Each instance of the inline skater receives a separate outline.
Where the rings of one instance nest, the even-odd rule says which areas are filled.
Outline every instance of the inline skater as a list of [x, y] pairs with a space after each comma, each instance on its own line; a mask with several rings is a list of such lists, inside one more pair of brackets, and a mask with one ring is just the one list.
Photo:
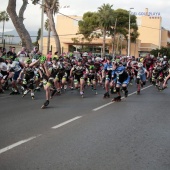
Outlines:
[[[147, 71], [147, 69], [143, 67], [143, 63], [140, 63], [139, 61], [138, 66], [136, 69], [136, 76], [137, 90], [137, 94], [140, 94], [141, 87], [146, 84], [146, 78], [150, 78], [149, 77], [149, 71]], [[147, 73], [147, 77], [146, 76]]]
[[71, 79], [74, 80], [74, 85], [77, 90], [80, 86], [80, 94], [83, 98], [84, 96], [84, 86], [85, 82], [84, 77], [85, 79], [85, 73], [88, 72], [87, 68], [82, 64], [82, 60], [83, 59], [79, 58], [76, 65], [73, 66], [70, 72]]
[[120, 60], [115, 60], [117, 61], [113, 61], [112, 79], [113, 79], [115, 83], [116, 81], [116, 91], [118, 95], [118, 96], [112, 99], [112, 101], [121, 101], [121, 95], [120, 88], [122, 85], [122, 89], [124, 92], [125, 97], [129, 96], [128, 95], [128, 92], [127, 87], [129, 83], [130, 79], [130, 77], [126, 71], [125, 67], [122, 64]]
[[105, 92], [103, 98], [110, 97], [109, 90], [111, 88], [113, 88], [113, 85], [111, 81], [113, 67], [112, 62], [111, 63], [112, 58], [111, 56], [107, 56], [106, 59], [106, 63], [104, 65], [102, 72], [102, 82], [105, 82]]

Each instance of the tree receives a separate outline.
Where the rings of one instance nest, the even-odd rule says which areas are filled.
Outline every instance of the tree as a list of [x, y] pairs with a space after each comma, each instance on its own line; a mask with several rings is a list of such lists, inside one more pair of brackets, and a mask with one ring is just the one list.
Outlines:
[[161, 49], [157, 49], [159, 48], [151, 50], [150, 53], [151, 54], [155, 56], [155, 57], [162, 56], [167, 56], [170, 60], [170, 48], [166, 47], [161, 47]]
[[25, 46], [28, 50], [32, 50], [33, 47], [31, 38], [23, 22], [24, 22], [24, 13], [26, 9], [28, 2], [28, 0], [23, 0], [23, 3], [19, 11], [19, 13], [17, 16], [16, 9], [16, 0], [9, 0], [8, 2], [7, 11], [14, 25], [14, 26], [20, 37], [22, 42], [22, 45]]
[[93, 12], [86, 12], [88, 13], [84, 13], [83, 18], [83, 19], [78, 22], [79, 28], [79, 34], [83, 34], [84, 38], [86, 39], [92, 36], [94, 31], [98, 29], [99, 29], [98, 17], [97, 13]]
[[103, 4], [102, 6], [98, 8], [98, 14], [99, 18], [98, 16], [99, 28], [101, 29], [103, 37], [103, 50], [102, 57], [106, 56], [105, 55], [105, 46], [106, 36], [107, 30], [108, 32], [110, 28], [113, 24], [114, 26], [114, 20], [115, 20], [114, 16], [114, 12], [112, 8], [113, 5], [107, 4]]
[[[129, 11], [122, 9], [118, 9], [114, 11], [115, 13], [115, 15], [117, 19], [117, 24], [115, 33], [117, 34], [118, 33], [122, 34], [125, 38], [127, 42], [128, 40], [129, 24]], [[131, 19], [130, 28], [131, 26], [131, 32], [130, 34], [131, 38], [131, 42], [136, 42], [137, 37], [138, 39], [139, 33], [137, 32], [138, 30], [138, 28], [136, 20], [136, 16], [134, 15], [130, 15]]]
[[[88, 12], [83, 15], [83, 19], [78, 23], [79, 25], [79, 33], [83, 34], [83, 35], [86, 39], [96, 37], [94, 38], [98, 38], [103, 37], [103, 57], [105, 54], [105, 39], [106, 35], [112, 38], [112, 52], [116, 52], [116, 46], [119, 47], [119, 42], [120, 42], [118, 38], [117, 39], [118, 42], [116, 44], [116, 36], [120, 35], [126, 39], [124, 40], [128, 40], [129, 19], [129, 11], [122, 9], [112, 10], [112, 5], [106, 4], [105, 4], [98, 8], [98, 12]], [[137, 23], [136, 22], [136, 17], [137, 16], [131, 15], [131, 42], [135, 42], [138, 36], [139, 36]], [[96, 32], [100, 30], [100, 34]]]
[[50, 26], [49, 19], [47, 19], [44, 26], [45, 26], [45, 30], [49, 31], [48, 32], [48, 36], [47, 45], [47, 54], [49, 52], [50, 46], [50, 36], [51, 30]]
[[[55, 42], [56, 46], [56, 51], [57, 49], [59, 56], [61, 53], [61, 47], [59, 37], [56, 30], [55, 25], [54, 18], [53, 14], [54, 16], [59, 10], [59, 1], [57, 0], [45, 0], [44, 7], [44, 11], [46, 14], [49, 20], [50, 26]], [[33, 2], [31, 2], [35, 5], [38, 4], [40, 0], [33, 0]]]
[[2, 11], [1, 13], [0, 11], [0, 22], [3, 22], [3, 27], [2, 38], [2, 42], [3, 44], [4, 34], [5, 20], [6, 22], [9, 21], [9, 16], [6, 11]]
[[41, 32], [41, 28], [39, 28], [37, 34], [36, 40], [33, 44], [33, 45], [38, 46], [39, 46], [38, 41], [40, 40]]

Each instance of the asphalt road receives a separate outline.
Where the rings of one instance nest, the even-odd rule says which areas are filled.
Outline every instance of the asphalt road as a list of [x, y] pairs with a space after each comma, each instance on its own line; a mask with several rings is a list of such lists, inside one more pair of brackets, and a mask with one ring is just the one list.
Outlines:
[[129, 87], [129, 96], [121, 102], [115, 103], [110, 103], [111, 99], [102, 99], [104, 91], [100, 86], [98, 90], [98, 95], [96, 95], [89, 89], [85, 89], [85, 98], [81, 98], [77, 90], [71, 91], [69, 90], [60, 96], [55, 96], [50, 102], [48, 109], [39, 109], [44, 101], [45, 92], [36, 92], [36, 100], [32, 100], [28, 94], [24, 99], [19, 96], [10, 96], [7, 94], [0, 94], [0, 170], [91, 170], [170, 170], [170, 106], [170, 88], [166, 89], [162, 92], [158, 92], [156, 88], [152, 86], [148, 83], [141, 92], [141, 95], [136, 95], [136, 86], [134, 85]]

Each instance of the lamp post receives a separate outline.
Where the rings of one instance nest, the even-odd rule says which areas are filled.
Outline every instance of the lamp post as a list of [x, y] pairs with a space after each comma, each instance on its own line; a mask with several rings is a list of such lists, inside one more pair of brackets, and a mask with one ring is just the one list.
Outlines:
[[43, 54], [43, 34], [44, 20], [44, 0], [42, 0], [42, 5], [41, 18], [41, 34], [40, 38], [41, 36], [40, 43], [40, 50]]
[[130, 8], [129, 13], [129, 29], [128, 42], [128, 56], [130, 56], [130, 42], [131, 44], [130, 39], [130, 15], [131, 9], [135, 9], [134, 8]]

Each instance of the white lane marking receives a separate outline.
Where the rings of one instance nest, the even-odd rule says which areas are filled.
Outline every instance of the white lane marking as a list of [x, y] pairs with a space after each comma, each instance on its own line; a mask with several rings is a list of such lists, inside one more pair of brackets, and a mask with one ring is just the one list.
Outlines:
[[[94, 109], [93, 110], [93, 111], [97, 111], [105, 107], [114, 103], [116, 102], [110, 102], [106, 104], [105, 104]], [[146, 87], [141, 89], [141, 91], [146, 89], [154, 85], [150, 85]], [[135, 92], [129, 94], [128, 96], [130, 96], [136, 94], [136, 90]], [[124, 99], [126, 97], [121, 97], [121, 99]]]
[[24, 140], [22, 140], [18, 142], [6, 147], [2, 149], [0, 149], [0, 154], [1, 154], [11, 149], [13, 149], [13, 148], [18, 146], [22, 144], [32, 140], [42, 135], [36, 135], [38, 136], [34, 136]]
[[52, 128], [52, 129], [56, 129], [69, 123], [78, 119], [82, 117], [83, 116], [78, 116], [74, 118], [64, 122], [53, 127]]

